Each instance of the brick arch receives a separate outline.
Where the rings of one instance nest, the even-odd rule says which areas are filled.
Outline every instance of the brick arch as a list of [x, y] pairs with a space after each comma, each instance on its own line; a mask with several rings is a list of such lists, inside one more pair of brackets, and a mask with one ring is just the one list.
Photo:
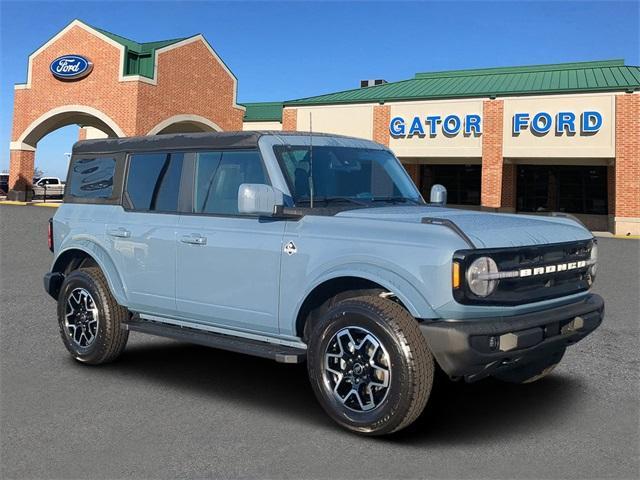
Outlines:
[[66, 105], [49, 110], [31, 123], [16, 140], [15, 145], [12, 144], [12, 149], [26, 149], [31, 148], [35, 149], [38, 142], [41, 138], [55, 130], [62, 127], [73, 124], [78, 124], [84, 126], [91, 126], [99, 129], [111, 137], [122, 137], [126, 134], [113, 119], [103, 112], [95, 108], [81, 105]]
[[35, 158], [35, 152], [37, 144], [44, 136], [64, 126], [75, 124], [94, 127], [104, 132], [111, 137], [122, 137], [126, 135], [121, 127], [109, 116], [100, 110], [93, 107], [82, 105], [64, 105], [50, 110], [31, 122], [10, 146], [10, 169], [9, 184], [10, 188], [9, 199], [27, 200], [34, 170]]
[[179, 114], [168, 118], [160, 122], [151, 129], [146, 135], [154, 135], [168, 133], [182, 133], [195, 132], [218, 131], [224, 130], [214, 122], [209, 119], [199, 115], [191, 114]]

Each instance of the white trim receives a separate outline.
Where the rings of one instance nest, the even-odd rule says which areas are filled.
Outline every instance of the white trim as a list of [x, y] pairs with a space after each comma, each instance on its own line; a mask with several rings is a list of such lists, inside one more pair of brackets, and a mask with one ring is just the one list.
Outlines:
[[34, 151], [37, 150], [33, 147], [25, 143], [19, 142], [10, 142], [10, 150], [19, 151]]
[[32, 122], [22, 133], [18, 139], [11, 144], [17, 144], [28, 145], [35, 149], [35, 147], [24, 142], [28, 135], [43, 122], [57, 115], [64, 113], [84, 113], [93, 116], [100, 120], [112, 129], [115, 134], [119, 137], [125, 137], [126, 135], [116, 122], [103, 112], [95, 108], [81, 105], [64, 105], [48, 111]]
[[136, 81], [153, 85], [157, 85], [158, 84], [154, 80], [144, 76], [137, 75], [133, 75], [123, 76], [121, 73], [119, 76], [119, 81], [121, 82]]
[[273, 344], [293, 347], [306, 350], [308, 346], [301, 341], [289, 340], [285, 340], [278, 338], [257, 334], [207, 325], [186, 321], [146, 314], [140, 314], [140, 318], [146, 320], [189, 328], [242, 338], [260, 341]]
[[187, 122], [194, 122], [202, 124], [207, 126], [218, 132], [222, 131], [223, 129], [217, 125], [217, 124], [206, 118], [198, 115], [192, 114], [179, 114], [168, 118], [162, 121], [152, 128], [146, 135], [155, 135], [169, 126], [176, 123]]
[[295, 109], [296, 110], [305, 108], [306, 109], [321, 109], [334, 108], [357, 107], [367, 107], [386, 106], [391, 104], [386, 102], [383, 105], [378, 102], [364, 102], [360, 103], [356, 102], [352, 102], [350, 103], [337, 103], [327, 104], [295, 105], [297, 104], [289, 105], [284, 105], [283, 110], [287, 109], [291, 110]]
[[158, 59], [159, 55], [166, 52], [197, 41], [202, 41], [209, 51], [233, 80], [233, 106], [245, 112], [247, 108], [237, 103], [237, 78], [226, 65], [207, 41], [201, 33], [197, 35], [156, 50], [154, 61], [154, 70], [152, 78], [136, 75], [124, 76], [125, 54], [125, 46], [119, 43], [81, 21], [76, 19], [74, 20], [38, 49], [29, 56], [27, 76], [27, 82], [24, 84], [14, 84], [14, 90], [31, 88], [32, 72], [32, 67], [33, 59], [39, 54], [60, 38], [75, 26], [79, 27], [90, 33], [118, 49], [120, 53], [120, 65], [118, 81], [122, 82], [129, 81], [138, 81], [153, 85], [157, 85], [157, 81]]

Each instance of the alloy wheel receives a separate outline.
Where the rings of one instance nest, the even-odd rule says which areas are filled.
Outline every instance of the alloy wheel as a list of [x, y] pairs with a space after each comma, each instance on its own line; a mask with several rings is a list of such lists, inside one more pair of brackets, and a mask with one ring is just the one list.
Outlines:
[[391, 374], [389, 355], [379, 339], [372, 332], [360, 327], [351, 326], [342, 329], [335, 334], [328, 343], [323, 364], [323, 378], [325, 383], [339, 402], [349, 409], [358, 412], [369, 412], [380, 406], [387, 396], [390, 384]]
[[98, 328], [99, 313], [95, 301], [89, 292], [83, 288], [74, 288], [67, 298], [65, 309], [65, 319], [64, 323], [68, 334], [77, 347], [85, 348], [93, 344], [97, 336]]

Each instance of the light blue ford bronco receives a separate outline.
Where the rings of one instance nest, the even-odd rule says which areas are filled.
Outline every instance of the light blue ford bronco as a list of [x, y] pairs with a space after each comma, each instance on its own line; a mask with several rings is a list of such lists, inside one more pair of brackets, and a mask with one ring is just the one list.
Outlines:
[[413, 422], [422, 412], [431, 393], [436, 368], [455, 380], [475, 381], [489, 376], [515, 383], [530, 382], [548, 374], [562, 358], [566, 347], [584, 338], [603, 321], [603, 298], [589, 292], [596, 274], [597, 248], [592, 234], [575, 219], [560, 215], [546, 217], [476, 212], [445, 207], [446, 189], [436, 185], [427, 204], [391, 150], [370, 141], [332, 135], [274, 132], [235, 132], [173, 135], [81, 141], [74, 145], [64, 202], [50, 223], [49, 239], [54, 261], [44, 280], [46, 291], [58, 302], [57, 313], [63, 343], [74, 358], [89, 365], [114, 361], [123, 351], [131, 330], [291, 363], [306, 361], [311, 385], [324, 410], [341, 426], [361, 434], [378, 435], [398, 431]]

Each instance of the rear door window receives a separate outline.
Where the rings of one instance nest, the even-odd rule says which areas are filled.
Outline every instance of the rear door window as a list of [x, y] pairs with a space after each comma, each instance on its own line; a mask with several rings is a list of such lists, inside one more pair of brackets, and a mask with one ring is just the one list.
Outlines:
[[68, 189], [71, 196], [83, 198], [112, 198], [116, 159], [112, 157], [96, 157], [94, 158], [83, 158], [75, 160], [70, 171], [70, 176]]
[[165, 212], [176, 212], [178, 208], [181, 175], [184, 153], [150, 153], [131, 155], [126, 183], [126, 191], [131, 205], [135, 210]]

